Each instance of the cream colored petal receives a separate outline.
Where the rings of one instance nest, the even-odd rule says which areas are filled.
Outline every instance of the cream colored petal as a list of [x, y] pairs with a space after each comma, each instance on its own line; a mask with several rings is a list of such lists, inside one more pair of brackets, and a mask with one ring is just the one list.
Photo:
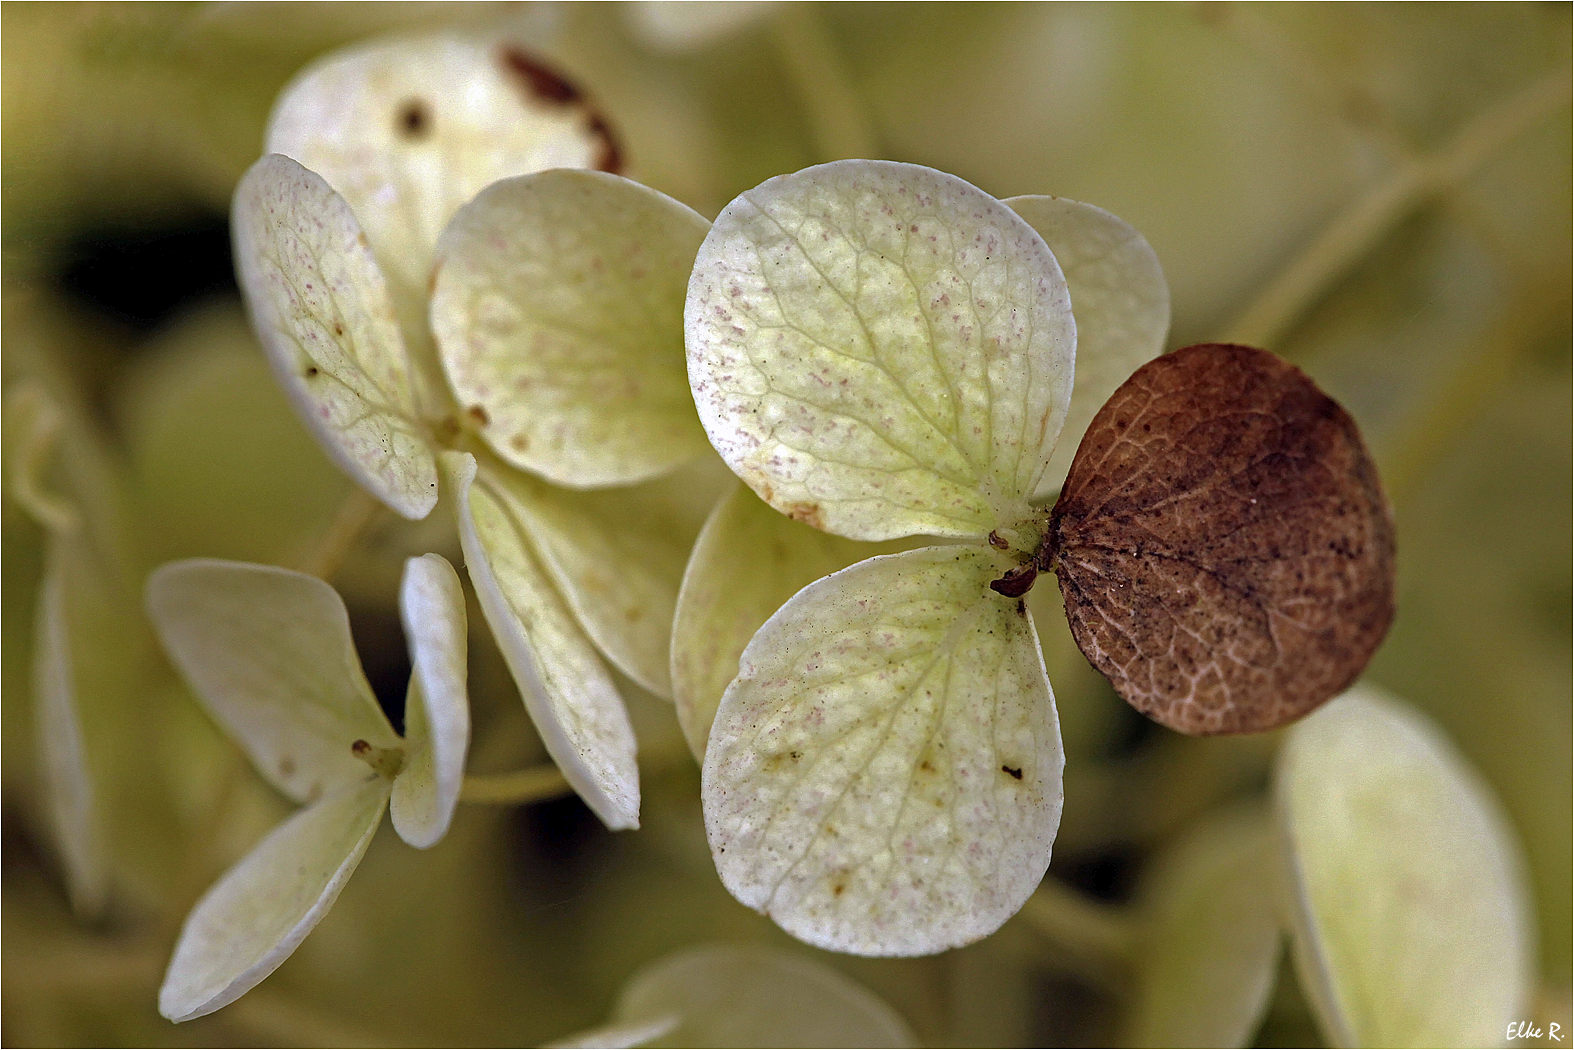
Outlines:
[[909, 1027], [889, 1005], [836, 970], [805, 955], [759, 946], [716, 944], [680, 950], [642, 968], [623, 989], [613, 1017], [626, 1022], [676, 1014], [681, 1022], [659, 1038], [660, 1045], [754, 1047], [908, 1047], [918, 1045]]
[[342, 470], [406, 518], [419, 519], [429, 513], [437, 498], [435, 463], [419, 410], [408, 357], [382, 274], [349, 207], [321, 177], [287, 157], [272, 154], [255, 163], [238, 186], [231, 216], [237, 274], [257, 333], [275, 373], [301, 416]]
[[1075, 381], [1066, 421], [1035, 496], [1045, 496], [1059, 489], [1068, 473], [1072, 459], [1092, 417], [1121, 383], [1143, 364], [1163, 351], [1171, 320], [1169, 289], [1157, 257], [1142, 235], [1118, 217], [1096, 206], [1052, 196], [1023, 196], [1003, 200], [1043, 237], [1062, 269], [1070, 294], [1077, 336]]
[[1501, 1046], [1510, 1021], [1527, 1018], [1533, 986], [1534, 930], [1517, 842], [1488, 788], [1436, 725], [1409, 706], [1371, 686], [1357, 686], [1290, 728], [1275, 775], [1275, 800], [1289, 857], [1292, 885], [1291, 934], [1297, 968], [1325, 1034], [1337, 1046]]
[[690, 271], [710, 223], [689, 208], [637, 183], [601, 172], [557, 170], [496, 182], [458, 212], [438, 245], [431, 318], [448, 381], [484, 439], [505, 461], [572, 488], [629, 484], [664, 472], [709, 449], [688, 389], [683, 346], [683, 304]]
[[546, 748], [576, 792], [609, 828], [620, 830], [638, 827], [639, 791], [636, 743], [628, 714], [608, 672], [549, 577], [531, 543], [520, 504], [498, 470], [478, 477], [474, 456], [446, 451], [440, 458], [446, 481], [456, 494], [456, 511], [466, 565], [481, 605]]
[[1072, 387], [1075, 332], [1065, 281], [1043, 239], [1010, 209], [960, 179], [920, 166], [879, 161], [839, 161], [767, 181], [728, 204], [701, 248], [691, 280], [685, 315], [690, 381], [702, 422], [721, 456], [767, 503], [799, 520], [850, 538], [877, 539], [916, 534], [979, 536], [1024, 518], [1063, 423]]
[[1249, 1046], [1264, 1016], [1279, 960], [1281, 934], [1277, 911], [1280, 866], [1267, 813], [1255, 806], [1215, 814], [1154, 861], [1140, 888], [1146, 932], [1136, 952], [1138, 975], [1129, 1012], [1124, 1046]]
[[159, 1013], [173, 1021], [191, 1020], [224, 1007], [249, 991], [281, 965], [326, 914], [361, 859], [378, 826], [389, 795], [389, 782], [362, 768], [367, 775], [361, 782], [345, 785], [275, 829], [203, 896], [186, 920], [159, 994]]
[[402, 745], [383, 715], [360, 667], [343, 602], [330, 586], [318, 578], [276, 567], [206, 559], [167, 563], [149, 576], [146, 592], [148, 612], [171, 659], [214, 718], [248, 754], [264, 778], [296, 801], [308, 802], [364, 777], [369, 767], [351, 752], [357, 739], [385, 749]]
[[428, 554], [406, 561], [400, 593], [401, 618], [413, 663], [405, 710], [405, 761], [392, 790], [391, 817], [398, 835], [415, 848], [428, 848], [444, 837], [456, 807], [463, 778], [470, 731], [467, 672], [465, 599], [460, 581], [452, 566], [438, 554]]
[[651, 1020], [623, 1023], [611, 1023], [571, 1035], [544, 1045], [548, 1048], [560, 1048], [564, 1050], [576, 1050], [580, 1048], [627, 1048], [644, 1046], [670, 1033], [679, 1025], [680, 1017], [669, 1014]]
[[319, 174], [348, 201], [400, 297], [425, 303], [433, 251], [441, 232], [458, 209], [491, 183], [507, 177], [552, 168], [617, 168], [617, 147], [606, 124], [575, 87], [512, 43], [441, 35], [372, 43], [336, 51], [308, 67], [284, 90], [270, 118], [266, 149], [292, 157]]
[[737, 3], [730, 0], [635, 0], [624, 5], [625, 17], [636, 38], [654, 50], [670, 54], [691, 54], [743, 31], [775, 15], [780, 4], [774, 0], [758, 0], [748, 3]]
[[586, 635], [615, 666], [644, 688], [670, 699], [669, 657], [672, 619], [692, 535], [662, 509], [654, 483], [604, 492], [572, 492], [555, 488], [520, 472], [499, 470], [488, 476], [500, 490], [505, 490], [535, 553]]
[[1023, 905], [1046, 871], [1061, 809], [1063, 756], [1052, 696], [1026, 606], [988, 589], [1004, 569], [990, 550], [971, 547], [929, 547], [861, 562], [800, 591], [755, 635], [717, 712], [704, 762], [702, 795], [707, 833], [722, 882], [740, 901], [766, 914], [794, 936], [818, 947], [867, 955], [923, 955], [966, 944], [990, 934]]
[[723, 693], [737, 674], [739, 659], [748, 643], [770, 616], [805, 585], [872, 555], [890, 552], [892, 546], [855, 542], [791, 521], [764, 504], [746, 486], [738, 485], [717, 504], [695, 544], [683, 578], [672, 628], [671, 679], [677, 715], [692, 753], [702, 762], [711, 726]]

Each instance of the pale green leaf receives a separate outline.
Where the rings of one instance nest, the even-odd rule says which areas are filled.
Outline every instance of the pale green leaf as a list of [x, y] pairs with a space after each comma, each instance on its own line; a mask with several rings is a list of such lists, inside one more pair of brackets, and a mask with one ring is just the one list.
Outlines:
[[506, 177], [553, 168], [603, 167], [616, 157], [607, 127], [573, 88], [512, 44], [442, 35], [378, 42], [338, 51], [310, 66], [283, 92], [270, 118], [266, 150], [290, 156], [321, 176], [348, 202], [400, 296], [424, 303], [434, 246], [452, 216], [486, 186]]
[[447, 451], [439, 457], [446, 483], [456, 494], [456, 511], [466, 564], [483, 611], [546, 748], [574, 790], [609, 828], [618, 830], [638, 827], [639, 788], [635, 738], [624, 706], [609, 673], [533, 550], [520, 502], [503, 471], [494, 467], [478, 478], [475, 457]]
[[701, 216], [669, 197], [618, 176], [592, 171], [556, 170], [507, 180], [490, 186], [457, 214], [438, 244], [430, 320], [451, 387], [488, 444], [506, 461], [569, 487], [592, 488], [626, 484], [661, 473], [708, 449], [689, 394], [683, 348], [683, 301], [694, 257], [710, 225]]
[[159, 994], [159, 1013], [176, 1022], [203, 1016], [235, 1001], [281, 965], [327, 912], [362, 857], [378, 825], [389, 796], [389, 782], [362, 766], [362, 781], [348, 784], [302, 811], [274, 830], [202, 897], [185, 922]]
[[1509, 1022], [1529, 1016], [1534, 938], [1517, 844], [1489, 790], [1437, 727], [1414, 709], [1370, 686], [1358, 686], [1292, 727], [1280, 755], [1275, 784], [1278, 813], [1289, 852], [1292, 882], [1292, 944], [1298, 970], [1328, 1039], [1345, 1046], [1484, 1046], [1501, 1044]]
[[94, 915], [101, 911], [108, 898], [109, 876], [97, 806], [95, 785], [88, 760], [77, 702], [77, 686], [73, 666], [73, 644], [81, 644], [82, 638], [72, 639], [67, 608], [65, 561], [80, 550], [80, 540], [66, 536], [52, 538], [47, 547], [45, 574], [41, 582], [35, 624], [33, 663], [34, 719], [45, 784], [45, 807], [52, 825], [73, 906], [79, 914]]
[[811, 958], [767, 947], [717, 944], [691, 948], [668, 955], [637, 972], [620, 995], [613, 1019], [627, 1022], [676, 1014], [680, 1022], [649, 1045], [703, 1047], [909, 1047], [917, 1042], [904, 1020], [878, 997], [830, 967]]
[[723, 459], [768, 503], [794, 518], [850, 538], [877, 539], [916, 534], [978, 536], [1027, 516], [1026, 499], [1037, 490], [1071, 398], [1075, 332], [1065, 281], [1045, 242], [1013, 211], [960, 179], [923, 167], [879, 161], [839, 161], [767, 181], [727, 205], [700, 250], [689, 289], [685, 318], [691, 384], [701, 420]]
[[429, 513], [437, 498], [435, 462], [419, 414], [409, 361], [381, 272], [350, 209], [322, 178], [290, 159], [276, 154], [263, 157], [248, 171], [236, 191], [231, 223], [237, 272], [257, 333], [276, 375], [300, 415], [345, 472], [403, 516], [417, 520]]
[[1026, 606], [988, 589], [1005, 567], [988, 548], [930, 547], [867, 560], [804, 588], [767, 622], [743, 654], [738, 676], [722, 699], [706, 750], [702, 791], [708, 837], [722, 882], [740, 901], [768, 915], [795, 936], [819, 947], [870, 955], [927, 955], [989, 935], [1022, 906], [1046, 871], [1061, 807], [1062, 752], [1051, 691]]
[[437, 553], [407, 560], [400, 592], [400, 615], [411, 653], [412, 669], [405, 710], [405, 755], [403, 768], [395, 780], [391, 800], [391, 819], [400, 837], [416, 848], [428, 848], [444, 837], [458, 801], [469, 741], [469, 706], [467, 690], [467, 632], [465, 600], [460, 580], [450, 564]]
[[1068, 473], [1072, 459], [1094, 414], [1136, 369], [1163, 351], [1170, 320], [1169, 290], [1157, 257], [1142, 235], [1118, 217], [1096, 206], [1052, 196], [1021, 196], [1002, 201], [1024, 218], [1045, 240], [1063, 271], [1076, 323], [1076, 357], [1075, 380], [1065, 425], [1035, 496], [1045, 496], [1059, 488]]
[[1137, 950], [1138, 977], [1127, 1023], [1126, 1046], [1242, 1047], [1250, 1044], [1266, 1010], [1280, 953], [1280, 927], [1277, 912], [1279, 866], [1269, 822], [1259, 807], [1227, 810], [1212, 816], [1154, 861], [1140, 890], [1146, 930]]
[[148, 611], [168, 654], [206, 708], [248, 754], [263, 777], [294, 800], [308, 802], [366, 775], [369, 767], [352, 753], [357, 739], [383, 749], [401, 746], [370, 690], [354, 647], [344, 604], [334, 589], [318, 578], [276, 567], [206, 559], [166, 563], [149, 576], [146, 593]]
[[680, 591], [672, 627], [671, 678], [677, 717], [695, 759], [703, 760], [711, 725], [723, 694], [738, 671], [738, 661], [748, 643], [770, 616], [805, 585], [872, 555], [891, 552], [892, 545], [873, 545], [847, 540], [787, 519], [764, 504], [746, 487], [736, 484], [730, 494], [718, 502], [693, 548]]
[[586, 635], [615, 666], [641, 686], [668, 699], [671, 695], [669, 664], [671, 625], [686, 558], [695, 537], [658, 504], [657, 482], [605, 492], [574, 492], [558, 489], [518, 472], [499, 470], [488, 476], [508, 492], [520, 525], [527, 531], [531, 546]]

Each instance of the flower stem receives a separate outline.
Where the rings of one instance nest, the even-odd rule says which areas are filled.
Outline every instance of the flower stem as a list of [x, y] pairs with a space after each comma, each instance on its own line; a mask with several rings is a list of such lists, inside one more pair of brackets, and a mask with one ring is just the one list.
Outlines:
[[816, 150], [822, 160], [877, 157], [875, 138], [847, 74], [846, 65], [826, 27], [817, 3], [784, 3], [772, 26], [780, 60], [808, 117]]
[[506, 773], [465, 776], [459, 799], [467, 803], [512, 805], [525, 804], [555, 798], [570, 792], [571, 788], [561, 772], [554, 764], [544, 764], [534, 768]]
[[313, 550], [298, 563], [299, 570], [326, 580], [331, 578], [355, 544], [376, 518], [382, 506], [374, 497], [358, 486], [352, 486], [339, 507], [334, 519]]
[[1389, 178], [1342, 214], [1271, 282], [1229, 329], [1228, 341], [1267, 347], [1281, 341], [1297, 321], [1330, 290], [1334, 283], [1369, 253], [1396, 224], [1432, 198], [1452, 188], [1504, 146], [1569, 100], [1568, 72], [1559, 70], [1480, 114], [1436, 152], [1399, 165]]
[[1113, 983], [1119, 983], [1131, 966], [1136, 938], [1136, 924], [1126, 910], [1097, 902], [1051, 878], [1045, 879], [1019, 912], [1020, 917], [1039, 934], [1065, 953]]

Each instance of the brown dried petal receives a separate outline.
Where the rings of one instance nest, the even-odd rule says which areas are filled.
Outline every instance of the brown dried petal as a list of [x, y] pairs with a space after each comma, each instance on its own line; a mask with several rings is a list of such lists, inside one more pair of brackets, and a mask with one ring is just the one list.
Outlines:
[[1265, 351], [1236, 345], [1202, 344], [1164, 355], [1139, 369], [1099, 411], [1081, 443], [1052, 516], [1047, 552], [1055, 564], [1071, 628], [1081, 650], [1135, 708], [1173, 729], [1193, 735], [1269, 730], [1298, 718], [1342, 690], [1361, 673], [1391, 624], [1394, 610], [1395, 543], [1393, 521], [1370, 456], [1351, 417], [1298, 369]]

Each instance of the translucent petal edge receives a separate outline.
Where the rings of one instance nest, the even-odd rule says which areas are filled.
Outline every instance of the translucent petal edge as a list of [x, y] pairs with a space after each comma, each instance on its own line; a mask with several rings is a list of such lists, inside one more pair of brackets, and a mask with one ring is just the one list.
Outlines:
[[[234, 1002], [277, 969], [326, 915], [361, 860], [380, 823], [388, 797], [388, 781], [377, 778], [346, 790], [340, 798], [330, 797], [300, 811], [264, 839], [204, 895], [187, 918], [159, 994], [159, 1013], [176, 1023], [202, 1017]], [[257, 859], [278, 848], [279, 842], [298, 830], [301, 823], [318, 816], [317, 808], [343, 800], [343, 796], [362, 795], [369, 805], [366, 826], [343, 861], [335, 869], [314, 902], [285, 936], [256, 962], [219, 989], [193, 1001], [178, 979], [188, 939], [201, 924], [210, 918], [208, 910], [222, 904], [222, 895], [233, 879], [244, 879]]]
[[477, 470], [475, 458], [467, 453], [442, 453], [440, 463], [456, 496], [455, 506], [464, 558], [480, 604], [546, 748], [576, 792], [611, 831], [638, 829], [638, 783], [632, 784], [633, 806], [626, 805], [604, 793], [597, 785], [545, 700], [545, 687], [535, 654], [519, 629], [480, 538], [470, 506], [470, 494]]
[[430, 748], [435, 799], [411, 798], [412, 785], [402, 777], [395, 779], [391, 808], [392, 821], [399, 836], [414, 848], [428, 849], [446, 834], [459, 798], [470, 734], [466, 654], [467, 624], [463, 589], [456, 571], [441, 555], [433, 553], [407, 559], [400, 591], [400, 612], [412, 659], [412, 674], [421, 687], [411, 691], [411, 698], [422, 706], [423, 717], [417, 721], [423, 740], [407, 727], [407, 763], [420, 748]]

